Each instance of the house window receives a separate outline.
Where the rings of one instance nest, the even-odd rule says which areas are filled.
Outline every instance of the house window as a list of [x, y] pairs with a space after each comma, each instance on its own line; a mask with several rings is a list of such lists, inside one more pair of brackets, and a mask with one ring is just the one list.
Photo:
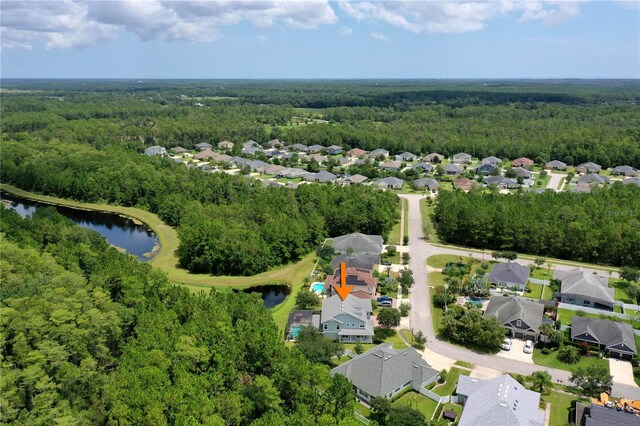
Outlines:
[[336, 329], [339, 330], [340, 330], [340, 325], [336, 325]]
[[585, 305], [589, 305], [590, 303], [591, 302], [587, 300], [583, 300], [583, 304]]
[[516, 324], [519, 328], [522, 324], [521, 320], [519, 318], [516, 323]]
[[326, 324], [324, 324], [324, 330], [327, 330], [328, 329], [328, 325]]
[[364, 328], [364, 324], [360, 324], [360, 328]]

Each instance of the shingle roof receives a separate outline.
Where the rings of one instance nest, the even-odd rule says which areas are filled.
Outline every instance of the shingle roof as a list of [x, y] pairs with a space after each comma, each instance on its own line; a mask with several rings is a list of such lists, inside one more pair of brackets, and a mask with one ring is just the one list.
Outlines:
[[451, 164], [451, 163], [444, 166], [444, 171], [447, 172], [451, 172], [462, 173], [464, 169], [461, 167], [455, 164]]
[[560, 271], [556, 270], [553, 277], [562, 281], [560, 295], [575, 295], [588, 300], [595, 300], [609, 304], [613, 304], [615, 300], [614, 297], [614, 290], [608, 286], [608, 280], [607, 276], [593, 274], [581, 268], [577, 268], [569, 271]]
[[609, 183], [609, 180], [610, 181], [608, 177], [593, 173], [588, 173], [590, 174], [583, 175], [579, 177], [578, 181], [578, 185], [591, 184], [602, 184]]
[[457, 159], [464, 158], [471, 158], [471, 155], [466, 153], [458, 153], [454, 155], [453, 154], [453, 158]]
[[348, 268], [350, 267], [363, 269], [372, 270], [376, 264], [380, 264], [380, 255], [376, 254], [363, 254], [354, 253], [350, 254], [346, 254], [338, 255], [334, 257], [331, 263], [332, 268], [338, 268], [341, 262], [345, 262]]
[[545, 164], [545, 167], [562, 168], [566, 168], [567, 164], [561, 161], [557, 160], [553, 160], [548, 162]]
[[383, 238], [379, 235], [370, 235], [359, 233], [353, 233], [333, 238], [333, 248], [338, 252], [344, 252], [346, 253], [349, 248], [353, 249], [353, 253], [370, 254], [379, 254], [382, 252], [383, 244]]
[[374, 150], [371, 153], [371, 155], [376, 156], [383, 155], [388, 156], [390, 152], [384, 149], [379, 148]]
[[286, 147], [290, 150], [297, 151], [301, 151], [306, 149], [307, 147], [306, 145], [298, 143]]
[[351, 176], [346, 179], [347, 180], [351, 181], [353, 183], [361, 183], [367, 180], [368, 179], [367, 177], [362, 175], [357, 174]]
[[460, 426], [542, 426], [544, 422], [544, 412], [539, 410], [540, 394], [526, 389], [510, 376], [505, 375], [489, 380], [479, 379], [461, 375], [457, 387], [457, 394], [467, 396], [463, 411], [458, 424]]
[[432, 170], [433, 166], [430, 163], [426, 162], [419, 162], [421, 163], [417, 163], [412, 166], [412, 169], [416, 170], [417, 169], [421, 169], [425, 171], [429, 171]]
[[524, 168], [518, 167], [519, 168], [515, 168], [514, 171], [518, 177], [519, 176], [520, 176], [524, 178], [528, 178], [528, 177], [532, 176], [532, 172], [529, 170]]
[[399, 388], [404, 388], [406, 383], [413, 382], [418, 386], [434, 378], [439, 373], [427, 363], [414, 348], [399, 350], [394, 349], [389, 345], [381, 344], [362, 354], [331, 370], [332, 374], [341, 374], [348, 378], [355, 386], [373, 396], [381, 396], [389, 394]]
[[622, 411], [620, 411], [593, 404], [591, 404], [590, 415], [585, 416], [585, 426], [636, 426], [640, 425], [640, 417], [636, 415]]
[[339, 295], [334, 295], [323, 300], [321, 318], [321, 323], [322, 323], [335, 318], [338, 314], [346, 313], [367, 322], [373, 322], [369, 319], [367, 319], [367, 314], [372, 312], [370, 299], [364, 299], [349, 295], [343, 302]]
[[199, 149], [202, 148], [211, 148], [212, 146], [211, 144], [204, 142], [202, 142], [195, 145], [195, 147]]
[[524, 285], [527, 283], [530, 272], [530, 268], [515, 262], [511, 262], [507, 263], [495, 263], [488, 277], [489, 281], [495, 284], [499, 284], [501, 282], [514, 283]]
[[494, 156], [491, 156], [483, 158], [481, 162], [484, 163], [495, 164], [503, 162], [501, 161], [503, 160], [499, 158]]
[[404, 184], [404, 180], [394, 177], [390, 176], [378, 180], [372, 183], [375, 184], [373, 185], [384, 187], [400, 187]]
[[315, 180], [321, 182], [328, 182], [333, 181], [337, 179], [336, 175], [330, 172], [326, 171], [319, 171], [319, 172], [315, 174]]
[[633, 353], [637, 353], [634, 331], [630, 324], [596, 318], [573, 316], [571, 326], [571, 337], [572, 339], [583, 334], [587, 333], [595, 338], [600, 344], [604, 345], [608, 349], [613, 346], [623, 345], [630, 349]]
[[487, 306], [484, 316], [491, 317], [496, 317], [501, 324], [505, 325], [517, 320], [521, 320], [523, 322], [536, 332], [538, 332], [543, 319], [544, 306], [534, 301], [512, 297], [504, 297], [498, 296], [491, 298]]
[[387, 162], [380, 164], [380, 168], [398, 168], [401, 166], [401, 162], [399, 161], [387, 161]]
[[587, 170], [588, 171], [599, 171], [601, 170], [601, 166], [595, 163], [591, 162], [586, 162], [577, 166], [577, 168], [583, 168]]
[[354, 148], [346, 152], [350, 156], [352, 156], [357, 157], [362, 156], [368, 153], [369, 152], [359, 148]]
[[624, 166], [617, 166], [612, 170], [618, 173], [623, 173], [634, 172], [638, 171], [636, 169], [632, 167], [627, 165], [622, 165]]
[[414, 187], [419, 188], [429, 187], [430, 189], [439, 188], [439, 185], [437, 181], [433, 179], [429, 178], [420, 178], [422, 179], [418, 179], [413, 182]]
[[315, 144], [310, 146], [307, 149], [308, 152], [318, 152], [326, 149], [327, 148], [321, 145]]
[[640, 186], [640, 178], [628, 178], [623, 181], [623, 184], [633, 184], [639, 186]]

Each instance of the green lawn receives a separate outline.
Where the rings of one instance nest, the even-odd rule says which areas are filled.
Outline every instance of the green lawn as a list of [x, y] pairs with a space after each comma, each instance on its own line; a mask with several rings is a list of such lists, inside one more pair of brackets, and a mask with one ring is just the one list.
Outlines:
[[[358, 343], [344, 343], [342, 344], [344, 348], [351, 351], [355, 353], [355, 347]], [[377, 344], [375, 344], [361, 343], [361, 345], [364, 349], [365, 352], [377, 346]]]
[[443, 286], [445, 283], [445, 275], [439, 272], [432, 272], [428, 274], [428, 282], [430, 286], [436, 287]]
[[447, 374], [447, 378], [444, 384], [435, 387], [432, 391], [437, 394], [441, 396], [451, 395], [455, 389], [460, 375], [469, 375], [469, 371], [460, 369], [455, 367], [452, 367]]
[[456, 421], [459, 421], [461, 415], [463, 410], [463, 406], [458, 404], [454, 404], [449, 402], [444, 404], [443, 404], [441, 409], [439, 410], [440, 414], [439, 418], [442, 418], [442, 414], [446, 411], [453, 411], [457, 413]]
[[438, 403], [430, 399], [425, 396], [414, 391], [409, 391], [393, 402], [391, 406], [400, 407], [409, 407], [420, 411], [427, 419], [431, 419], [438, 405]]
[[434, 255], [427, 258], [427, 265], [431, 267], [441, 269], [445, 267], [447, 263], [456, 263], [460, 262], [464, 263], [467, 259], [467, 257], [457, 256], [459, 255], [452, 255], [445, 254], [441, 255]]
[[[583, 316], [593, 318], [597, 318], [608, 319], [617, 322], [622, 322], [631, 324], [635, 329], [640, 329], [640, 322], [629, 319], [618, 318], [608, 314], [610, 313], [604, 310], [602, 314], [597, 314], [587, 313], [582, 310], [580, 316]], [[577, 315], [579, 311], [574, 311], [560, 308], [558, 309], [559, 319], [561, 320], [561, 324], [566, 325], [570, 325], [573, 317]]]
[[472, 369], [473, 368], [473, 364], [469, 362], [463, 361], [458, 360], [453, 364], [456, 365], [468, 368], [468, 369]]
[[543, 292], [542, 299], [547, 300], [552, 300], [553, 296], [553, 292], [550, 286], [546, 285], [548, 286], [544, 286]]
[[628, 294], [626, 290], [630, 285], [626, 281], [611, 279], [610, 284], [614, 289], [614, 298], [625, 303], [634, 304], [636, 303]]
[[432, 305], [431, 310], [432, 324], [434, 332], [437, 336], [439, 334], [439, 330], [441, 325], [443, 315], [443, 311], [441, 308], [437, 307], [433, 304], [433, 300], [431, 301]]
[[[397, 251], [392, 254], [391, 255], [386, 252], [381, 255], [381, 259], [384, 260], [388, 260], [392, 262], [394, 264], [400, 264], [400, 258], [401, 260], [400, 253]], [[383, 271], [385, 270], [383, 269], [387, 267], [382, 265], [379, 268], [379, 270]]]
[[[436, 243], [440, 242], [436, 231], [431, 218], [434, 211], [434, 206], [428, 204], [426, 200], [420, 201], [420, 207], [422, 220], [423, 230], [427, 228], [429, 229], [429, 234], [427, 239], [431, 242]], [[439, 189], [444, 189], [444, 186], [441, 182], [441, 188]]]
[[[400, 245], [401, 243], [400, 238], [401, 228], [400, 223], [400, 219], [398, 219], [398, 220], [394, 225], [389, 233], [388, 240], [387, 238], [386, 244], [396, 245]], [[399, 212], [400, 208], [398, 208]]]
[[371, 410], [362, 404], [357, 402], [356, 401], [355, 407], [355, 411], [357, 412], [366, 418], [370, 418], [369, 417], [371, 414]]
[[528, 286], [531, 290], [531, 292], [529, 293], [525, 293], [524, 296], [527, 297], [534, 299], [541, 299], [542, 297], [543, 285], [540, 284], [530, 283], [529, 282]]
[[584, 399], [575, 395], [569, 395], [553, 391], [542, 397], [543, 401], [551, 404], [549, 426], [564, 426], [569, 425], [569, 414], [573, 401], [579, 401]]
[[393, 330], [390, 331], [394, 331], [394, 334], [386, 339], [385, 339], [384, 343], [392, 343], [394, 349], [404, 349], [408, 347], [401, 338], [399, 334]]
[[345, 355], [339, 358], [334, 358], [330, 361], [333, 365], [334, 366], [338, 366], [351, 359], [350, 357]]
[[548, 268], [544, 266], [543, 267], [539, 269], [533, 268], [530, 276], [533, 278], [544, 280], [549, 280], [549, 281], [553, 278], [554, 268], [552, 267], [549, 273], [549, 268]]
[[403, 208], [405, 213], [404, 224], [404, 235], [407, 236], [409, 235], [409, 229], [408, 210], [408, 200], [404, 199], [402, 200], [403, 204]]
[[[410, 343], [413, 341], [413, 337], [411, 331], [406, 329], [402, 329], [399, 331], [406, 341]], [[640, 347], [640, 345], [637, 346]]]
[[568, 371], [571, 371], [578, 367], [586, 367], [592, 365], [597, 365], [609, 368], [609, 363], [607, 359], [601, 359], [594, 357], [581, 357], [579, 362], [575, 364], [567, 364], [557, 359], [557, 351], [554, 351], [547, 355], [542, 354], [541, 350], [536, 348], [533, 354], [533, 360], [535, 364]]

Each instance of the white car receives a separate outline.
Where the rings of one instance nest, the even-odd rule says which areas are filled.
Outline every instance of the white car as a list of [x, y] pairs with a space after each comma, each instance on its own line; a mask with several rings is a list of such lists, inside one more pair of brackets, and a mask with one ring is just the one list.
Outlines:
[[523, 350], [524, 353], [531, 354], [533, 351], [533, 343], [531, 340], [527, 340], [525, 343]]
[[505, 338], [502, 343], [501, 345], [501, 349], [505, 351], [509, 351], [511, 347], [512, 343], [512, 340], [509, 338]]

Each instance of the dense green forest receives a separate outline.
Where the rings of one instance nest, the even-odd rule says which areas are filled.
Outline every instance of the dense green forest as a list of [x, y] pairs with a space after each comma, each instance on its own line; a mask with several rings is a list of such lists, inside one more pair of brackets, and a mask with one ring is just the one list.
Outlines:
[[[574, 165], [591, 160], [606, 167], [626, 164], [640, 168], [640, 89], [635, 81], [459, 81], [267, 81], [263, 82], [223, 81], [31, 81], [3, 80], [2, 131], [5, 137], [20, 140], [27, 133], [38, 140], [89, 143], [101, 149], [116, 146], [139, 150], [156, 142], [167, 147], [179, 145], [189, 148], [202, 141], [215, 142], [226, 140], [241, 142], [250, 139], [263, 142], [276, 137], [292, 143], [331, 144], [368, 149], [387, 148], [394, 154], [408, 150], [417, 153], [439, 152], [446, 155], [464, 151], [479, 157], [494, 155], [511, 159], [526, 155], [539, 162], [555, 159]], [[291, 125], [293, 117], [311, 117], [319, 115], [330, 122]]]
[[2, 300], [0, 306], [2, 333], [0, 349], [2, 368], [0, 416], [3, 424], [116, 424], [129, 425], [196, 424], [219, 425], [352, 425], [354, 396], [351, 385], [343, 376], [330, 377], [327, 367], [309, 362], [298, 350], [286, 348], [268, 310], [256, 294], [219, 293], [194, 295], [187, 290], [169, 283], [164, 275], [131, 256], [118, 253], [97, 233], [76, 226], [50, 208], [38, 209], [32, 219], [21, 219], [15, 212], [0, 206], [2, 248], [0, 252]]
[[397, 219], [397, 195], [364, 187], [339, 188], [317, 185], [304, 185], [294, 191], [283, 188], [266, 188], [256, 181], [223, 173], [209, 174], [187, 168], [168, 159], [146, 157], [124, 149], [100, 150], [88, 145], [68, 144], [53, 141], [44, 144], [27, 138], [21, 141], [4, 141], [1, 180], [27, 190], [90, 202], [103, 202], [128, 206], [138, 206], [156, 213], [170, 225], [178, 226], [180, 241], [178, 256], [182, 266], [194, 272], [209, 272], [215, 274], [253, 275], [271, 267], [299, 259], [308, 253], [327, 237], [358, 231], [386, 236]]
[[473, 191], [466, 193], [458, 191], [442, 192], [438, 197], [434, 217], [439, 237], [446, 242], [485, 249], [508, 250], [559, 258], [606, 264], [635, 266], [640, 265], [640, 252], [637, 245], [640, 240], [640, 188], [633, 185], [614, 184], [611, 188], [578, 194], [567, 192], [522, 193], [506, 196], [496, 193]]

